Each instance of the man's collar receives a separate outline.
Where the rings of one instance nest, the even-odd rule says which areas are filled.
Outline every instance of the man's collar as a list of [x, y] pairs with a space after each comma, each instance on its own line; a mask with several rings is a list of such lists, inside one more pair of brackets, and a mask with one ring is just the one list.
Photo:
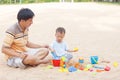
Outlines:
[[21, 32], [23, 32], [23, 30], [18, 22], [17, 21], [17, 25]]
[[[21, 32], [24, 32], [19, 23], [17, 21], [18, 28], [19, 28]], [[25, 28], [25, 32], [27, 30], [28, 32], [28, 28], [26, 30]]]

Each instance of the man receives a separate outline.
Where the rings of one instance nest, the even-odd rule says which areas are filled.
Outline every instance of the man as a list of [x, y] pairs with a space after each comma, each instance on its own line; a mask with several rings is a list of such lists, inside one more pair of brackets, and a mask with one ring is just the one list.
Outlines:
[[[10, 27], [11, 28], [7, 29], [5, 38], [3, 43], [2, 52], [6, 55], [7, 59], [7, 65], [12, 67], [23, 68], [27, 68], [25, 67], [29, 65], [33, 66], [44, 63], [46, 63], [49, 61], [45, 59], [49, 52], [47, 48], [49, 47], [46, 45], [39, 45], [32, 43], [28, 41], [28, 29], [33, 22], [34, 13], [29, 9], [28, 8], [24, 8], [20, 10], [17, 15], [18, 22]], [[28, 51], [28, 48], [32, 48], [30, 49]]]

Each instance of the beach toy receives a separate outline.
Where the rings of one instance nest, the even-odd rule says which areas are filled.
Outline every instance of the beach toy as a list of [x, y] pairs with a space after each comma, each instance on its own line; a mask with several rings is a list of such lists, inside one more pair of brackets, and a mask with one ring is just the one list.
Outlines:
[[97, 64], [98, 62], [98, 56], [91, 56], [90, 61], [91, 59], [91, 64]]
[[92, 67], [91, 69], [89, 69], [90, 72], [94, 72], [93, 71]]
[[60, 62], [60, 66], [64, 68], [66, 67], [65, 63], [66, 59], [64, 56], [62, 56]]
[[103, 72], [104, 70], [97, 69], [96, 72]]
[[111, 68], [108, 66], [107, 66], [103, 69], [106, 71], [110, 71]]
[[70, 66], [68, 69], [69, 72], [74, 72], [78, 70], [74, 67], [74, 66]]
[[88, 68], [84, 68], [84, 71], [88, 71], [89, 69]]
[[84, 67], [80, 67], [80, 70], [84, 70]]
[[93, 72], [92, 75], [94, 76], [98, 73], [95, 72]]
[[62, 55], [61, 60], [65, 62], [66, 61], [66, 57], [64, 55], [63, 57]]
[[90, 64], [87, 64], [84, 69], [84, 71], [89, 71], [89, 69], [90, 69], [94, 66]]
[[55, 54], [57, 53], [51, 52], [53, 59], [61, 59]]
[[52, 62], [53, 62], [53, 66], [56, 67], [60, 67], [60, 60], [53, 59]]
[[65, 63], [64, 61], [60, 60], [60, 67], [64, 67]]
[[61, 68], [60, 67], [59, 72], [68, 72], [68, 69], [66, 68]]
[[79, 63], [82, 63], [80, 64], [84, 63], [84, 60], [81, 56], [79, 59]]
[[104, 69], [104, 67], [98, 66], [92, 66], [95, 68], [100, 69]]
[[92, 68], [94, 66], [91, 64], [87, 64], [86, 67], [88, 69]]
[[110, 63], [110, 61], [108, 61], [103, 60], [103, 61], [100, 62], [104, 63]]
[[48, 69], [53, 69], [53, 66], [52, 65], [48, 65], [47, 68]]
[[114, 67], [118, 67], [118, 62], [114, 62], [113, 65]]
[[77, 51], [79, 50], [79, 49], [77, 47], [72, 50]]
[[78, 64], [80, 63], [75, 63], [75, 66], [74, 67], [78, 69], [80, 65]]
[[77, 72], [80, 72], [79, 68], [78, 70], [77, 68]]

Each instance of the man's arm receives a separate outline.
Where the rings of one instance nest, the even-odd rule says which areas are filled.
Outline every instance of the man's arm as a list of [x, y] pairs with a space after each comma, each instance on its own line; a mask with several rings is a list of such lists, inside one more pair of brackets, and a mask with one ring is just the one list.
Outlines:
[[9, 56], [15, 57], [19, 57], [23, 59], [27, 56], [27, 55], [23, 53], [19, 53], [8, 47], [2, 46], [2, 53], [3, 53]]
[[29, 48], [49, 48], [49, 46], [47, 45], [41, 45], [35, 44], [31, 42], [28, 41], [26, 46]]
[[1, 49], [2, 53], [3, 53], [9, 56], [16, 57], [24, 58], [26, 55], [23, 53], [21, 53], [21, 54], [12, 49], [11, 46], [13, 44], [14, 38], [14, 32], [8, 31], [9, 32], [6, 31], [5, 37], [3, 42], [2, 51]]

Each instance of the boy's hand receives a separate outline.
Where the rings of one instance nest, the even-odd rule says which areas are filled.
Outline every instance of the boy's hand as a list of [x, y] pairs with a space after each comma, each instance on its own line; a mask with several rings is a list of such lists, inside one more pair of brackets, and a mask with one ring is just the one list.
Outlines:
[[80, 49], [77, 48], [74, 48], [73, 51], [76, 52]]
[[49, 47], [49, 49], [51, 52], [55, 52], [55, 50], [53, 48]]
[[77, 52], [79, 50], [73, 50], [73, 52]]
[[51, 52], [55, 52], [55, 50], [53, 49], [51, 49]]

